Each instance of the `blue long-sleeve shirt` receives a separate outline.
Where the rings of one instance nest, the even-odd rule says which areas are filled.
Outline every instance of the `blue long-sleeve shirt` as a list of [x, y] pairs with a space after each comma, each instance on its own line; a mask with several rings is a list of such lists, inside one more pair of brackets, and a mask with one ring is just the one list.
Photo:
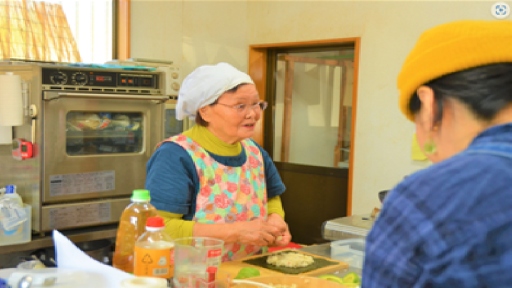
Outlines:
[[[195, 165], [187, 151], [177, 144], [172, 142], [164, 142], [151, 157], [147, 164], [147, 174], [145, 187], [151, 192], [151, 204], [160, 210], [183, 215], [183, 220], [192, 220], [195, 212], [196, 199], [200, 184]], [[254, 142], [261, 151], [263, 158], [267, 191], [267, 196], [269, 199], [282, 194], [286, 189], [278, 173], [278, 171], [267, 152]], [[216, 161], [224, 165], [234, 167], [242, 166], [247, 160], [245, 149], [242, 147], [241, 154], [234, 156], [220, 156], [209, 152], [209, 155], [213, 157]]]
[[385, 287], [437, 288], [472, 288], [480, 287], [499, 288], [512, 287], [512, 123], [489, 128], [475, 138], [466, 150], [448, 159], [416, 173], [407, 178], [393, 189], [385, 200], [381, 214], [367, 237], [366, 253], [362, 279], [362, 288]]

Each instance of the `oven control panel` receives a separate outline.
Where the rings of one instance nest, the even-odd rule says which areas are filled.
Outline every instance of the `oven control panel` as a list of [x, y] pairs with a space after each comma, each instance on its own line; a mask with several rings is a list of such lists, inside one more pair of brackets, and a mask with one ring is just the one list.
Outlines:
[[93, 86], [102, 87], [143, 89], [158, 89], [158, 74], [152, 73], [146, 73], [139, 71], [130, 72], [126, 71], [120, 72], [113, 72], [108, 70], [104, 71], [82, 69], [50, 68], [43, 67], [42, 76], [43, 74], [42, 83], [44, 85], [54, 85], [77, 86], [89, 87]]

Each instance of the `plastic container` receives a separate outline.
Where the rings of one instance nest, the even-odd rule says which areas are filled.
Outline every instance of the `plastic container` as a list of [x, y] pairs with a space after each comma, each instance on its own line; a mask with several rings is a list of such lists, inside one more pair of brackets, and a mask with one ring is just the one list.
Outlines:
[[341, 261], [347, 263], [351, 267], [362, 269], [364, 260], [365, 252], [365, 239], [346, 239], [348, 240], [343, 240], [331, 242], [331, 258], [335, 260]]
[[173, 254], [175, 244], [171, 237], [163, 231], [165, 227], [163, 218], [159, 217], [151, 217], [147, 219], [146, 232], [139, 238], [135, 244], [134, 255], [134, 273], [136, 276], [151, 277], [170, 279], [172, 276], [174, 265]]
[[200, 280], [208, 281], [208, 267], [214, 267], [220, 270], [220, 266], [224, 250], [224, 241], [219, 239], [204, 237], [186, 237], [173, 240], [176, 247], [174, 253], [175, 266], [173, 282], [175, 288], [180, 288], [197, 287]]
[[[20, 209], [21, 208], [23, 207], [23, 203], [22, 199], [20, 195], [16, 193], [16, 186], [14, 185], [6, 185], [5, 190], [5, 194], [1, 195], [0, 197], [0, 201], [5, 201], [8, 199], [10, 203], [19, 205]], [[2, 231], [4, 235], [9, 236], [21, 235], [22, 231], [22, 229], [21, 225], [17, 225], [8, 229], [4, 227], [2, 227]]]
[[4, 194], [0, 197], [5, 198], [15, 199], [15, 201], [21, 205], [23, 204], [22, 198], [21, 197], [16, 191], [16, 185], [6, 185], [5, 190], [5, 194]]
[[230, 274], [224, 271], [219, 270], [215, 267], [208, 267], [207, 272], [208, 276], [207, 279], [199, 279], [194, 287], [199, 288], [222, 288], [239, 287], [237, 286], [233, 286], [233, 280]]
[[134, 265], [134, 251], [135, 243], [137, 240], [145, 231], [146, 222], [149, 217], [154, 217], [158, 216], [157, 209], [149, 203], [150, 199], [149, 190], [137, 189], [139, 190], [134, 190], [131, 199], [132, 203], [126, 207], [121, 216], [116, 241], [115, 250], [113, 258], [113, 267], [129, 273], [133, 273]]
[[31, 241], [31, 206], [27, 204], [23, 204], [23, 209], [26, 214], [28, 220], [22, 223], [18, 228], [17, 233], [6, 235], [0, 230], [0, 246], [17, 244], [26, 243]]

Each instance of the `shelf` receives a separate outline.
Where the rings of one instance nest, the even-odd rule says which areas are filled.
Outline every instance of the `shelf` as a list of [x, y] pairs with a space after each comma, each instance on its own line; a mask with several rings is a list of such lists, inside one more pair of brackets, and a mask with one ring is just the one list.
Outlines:
[[[112, 238], [115, 238], [117, 232], [118, 224], [110, 224], [110, 225], [91, 227], [60, 231], [65, 236], [69, 238], [72, 242], [77, 243], [81, 242]], [[16, 252], [27, 251], [54, 246], [53, 239], [49, 231], [47, 236], [32, 235], [32, 241], [27, 243], [12, 245], [0, 246], [0, 255]]]

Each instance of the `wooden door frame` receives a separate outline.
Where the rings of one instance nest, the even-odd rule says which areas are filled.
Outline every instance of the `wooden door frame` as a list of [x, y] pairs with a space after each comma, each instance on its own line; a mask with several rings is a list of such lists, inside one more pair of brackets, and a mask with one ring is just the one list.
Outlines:
[[[354, 171], [353, 167], [355, 151], [355, 133], [357, 114], [357, 97], [359, 61], [360, 55], [360, 37], [352, 38], [330, 39], [301, 42], [275, 43], [271, 44], [257, 44], [249, 46], [249, 62], [248, 73], [253, 80], [260, 95], [260, 99], [265, 100], [270, 96], [265, 94], [267, 94], [267, 68], [268, 50], [278, 48], [308, 48], [315, 47], [338, 46], [352, 43], [354, 46], [354, 58], [353, 83], [351, 127], [351, 152], [349, 158], [349, 177], [348, 186], [347, 209], [347, 216], [352, 215], [352, 192]], [[264, 125], [263, 116], [255, 128], [255, 132], [253, 139], [263, 147], [264, 133], [263, 129]]]
[[115, 24], [113, 36], [113, 59], [124, 60], [131, 58], [131, 47], [130, 43], [131, 37], [131, 0], [113, 0], [115, 13], [113, 21]]

